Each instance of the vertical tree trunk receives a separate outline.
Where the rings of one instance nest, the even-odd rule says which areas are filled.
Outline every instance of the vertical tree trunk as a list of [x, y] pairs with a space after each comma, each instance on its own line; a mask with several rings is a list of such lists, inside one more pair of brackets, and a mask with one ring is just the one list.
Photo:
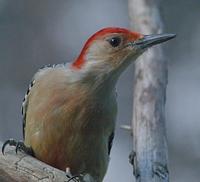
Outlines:
[[[168, 161], [168, 155], [166, 139], [165, 122], [165, 112], [164, 114], [165, 106], [166, 89], [167, 79], [167, 66], [166, 61], [163, 57], [161, 46], [157, 46], [147, 51], [135, 64], [134, 98], [133, 109], [133, 119], [132, 123], [133, 127], [133, 136], [134, 156], [133, 163], [134, 173], [137, 182], [168, 182], [169, 178], [167, 165]], [[154, 0], [129, 0], [129, 12], [131, 23], [131, 28], [144, 34], [154, 34], [162, 32], [162, 23], [158, 7], [158, 1]]]

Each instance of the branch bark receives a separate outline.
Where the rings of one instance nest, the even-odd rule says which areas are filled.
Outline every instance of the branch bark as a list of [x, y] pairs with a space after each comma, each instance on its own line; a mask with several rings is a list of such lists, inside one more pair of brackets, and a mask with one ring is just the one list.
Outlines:
[[[133, 105], [133, 119], [132, 121], [134, 157], [133, 162], [134, 173], [137, 182], [169, 182], [168, 166], [167, 168], [168, 160], [168, 154], [166, 138], [165, 123], [165, 118], [164, 114], [166, 93], [167, 77], [167, 66], [166, 61], [164, 58], [161, 46], [154, 47], [147, 52], [137, 61], [135, 65]], [[155, 0], [129, 0], [129, 11], [131, 26], [134, 30], [141, 32], [144, 34], [150, 34], [161, 33], [163, 29], [158, 4], [159, 2]]]
[[[23, 153], [19, 152], [16, 154], [14, 149], [11, 147], [6, 147], [6, 151], [4, 156], [0, 151], [0, 181], [3, 182], [52, 182], [56, 182], [60, 181], [63, 182], [67, 182], [68, 179], [65, 172], [52, 167], [34, 158]], [[2, 145], [1, 141], [0, 143], [0, 147]]]

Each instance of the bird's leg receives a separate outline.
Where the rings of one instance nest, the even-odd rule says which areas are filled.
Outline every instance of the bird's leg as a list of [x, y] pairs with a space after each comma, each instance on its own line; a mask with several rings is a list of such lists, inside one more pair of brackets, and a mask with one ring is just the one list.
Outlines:
[[25, 146], [24, 142], [22, 141], [17, 141], [13, 139], [7, 139], [9, 140], [5, 141], [2, 147], [2, 153], [4, 154], [5, 147], [8, 145], [17, 147], [15, 149], [16, 154], [18, 151], [22, 151], [29, 155], [34, 156], [34, 153], [31, 147], [29, 147]]

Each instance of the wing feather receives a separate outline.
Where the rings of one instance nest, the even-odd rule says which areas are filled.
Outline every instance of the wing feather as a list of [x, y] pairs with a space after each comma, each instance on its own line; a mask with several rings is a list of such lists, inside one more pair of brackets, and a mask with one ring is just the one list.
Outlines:
[[25, 140], [25, 136], [26, 120], [26, 115], [28, 106], [29, 98], [29, 97], [31, 90], [35, 83], [38, 77], [39, 79], [40, 75], [50, 68], [53, 68], [57, 65], [47, 65], [43, 67], [39, 69], [39, 70], [34, 76], [31, 82], [30, 83], [25, 95], [23, 100], [21, 109], [22, 113], [22, 121], [23, 133], [23, 137]]
[[109, 137], [108, 144], [108, 154], [110, 155], [111, 150], [113, 142], [114, 136], [114, 130]]

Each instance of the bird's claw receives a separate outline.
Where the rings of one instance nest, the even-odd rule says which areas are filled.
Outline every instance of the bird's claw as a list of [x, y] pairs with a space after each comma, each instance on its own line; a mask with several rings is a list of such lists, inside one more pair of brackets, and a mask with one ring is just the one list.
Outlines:
[[16, 146], [17, 144], [17, 142], [13, 139], [8, 139], [10, 140], [6, 140], [2, 146], [2, 152], [4, 156], [4, 151], [6, 146], [9, 144], [11, 146]]
[[77, 175], [71, 176], [67, 175], [68, 178], [70, 178], [66, 181], [69, 182], [83, 182], [83, 178], [82, 175]]
[[71, 176], [67, 175], [68, 179], [69, 178], [67, 182], [94, 182], [97, 180], [93, 180], [95, 179], [90, 175], [88, 174], [82, 175], [84, 174], [79, 174], [81, 175], [77, 175]]
[[83, 180], [82, 179], [83, 175], [72, 175], [69, 167], [67, 167], [66, 170], [66, 175], [69, 179], [68, 178], [67, 182], [82, 182]]
[[21, 141], [17, 141], [13, 139], [7, 139], [9, 140], [5, 141], [2, 147], [2, 152], [4, 156], [5, 147], [8, 145], [17, 147], [15, 149], [16, 155], [18, 151], [22, 151], [29, 155], [34, 156], [34, 154], [32, 148], [30, 147], [25, 146], [25, 144]]

